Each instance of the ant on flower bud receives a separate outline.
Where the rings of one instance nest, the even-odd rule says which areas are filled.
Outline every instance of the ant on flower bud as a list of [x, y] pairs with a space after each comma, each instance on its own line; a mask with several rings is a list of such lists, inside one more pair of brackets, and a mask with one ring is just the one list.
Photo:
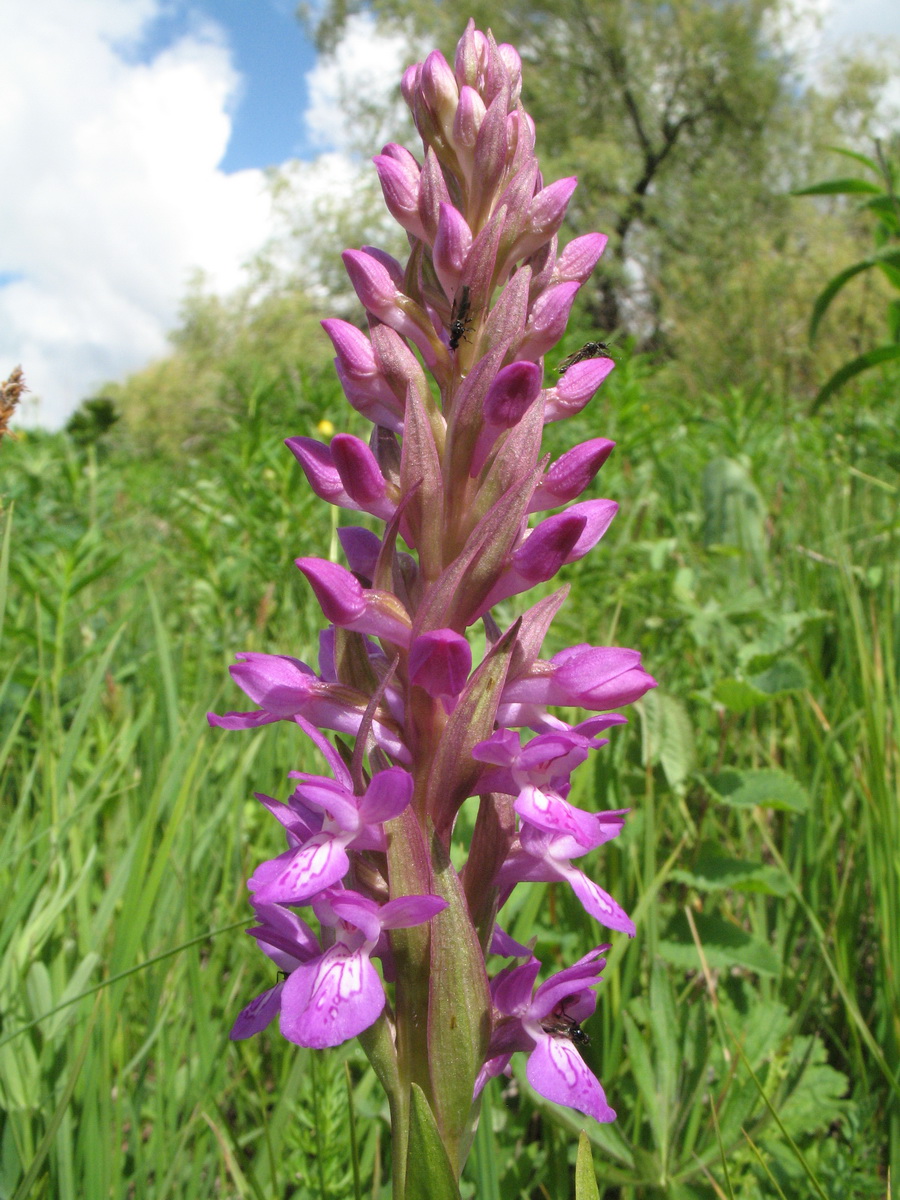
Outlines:
[[567, 369], [579, 362], [589, 359], [606, 356], [612, 357], [610, 347], [602, 341], [588, 342], [577, 351], [567, 357], [559, 363], [556, 369], [561, 376]]
[[461, 340], [467, 340], [465, 335], [472, 328], [469, 316], [471, 302], [470, 297], [470, 290], [468, 285], [463, 285], [460, 291], [459, 299], [454, 298], [450, 316], [450, 328], [449, 349], [456, 351]]

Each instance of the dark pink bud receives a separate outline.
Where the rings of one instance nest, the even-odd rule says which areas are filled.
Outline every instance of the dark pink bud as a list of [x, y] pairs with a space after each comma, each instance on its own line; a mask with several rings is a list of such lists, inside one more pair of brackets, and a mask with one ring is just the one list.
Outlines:
[[332, 453], [329, 447], [313, 439], [302, 437], [293, 437], [284, 440], [286, 444], [300, 464], [315, 494], [320, 498], [337, 505], [342, 504], [347, 498], [339, 473], [334, 463]]
[[353, 287], [365, 308], [376, 317], [416, 343], [429, 365], [433, 367], [437, 360], [436, 349], [439, 345], [437, 336], [424, 311], [396, 286], [390, 271], [382, 258], [391, 262], [390, 256], [354, 250], [345, 250], [342, 257]]
[[397, 290], [386, 267], [370, 255], [361, 251], [347, 249], [343, 252], [342, 257], [352, 285], [358, 297], [365, 308], [379, 316], [381, 310], [393, 306]]
[[333, 439], [330, 447], [335, 465], [346, 492], [352, 501], [362, 509], [388, 521], [396, 509], [396, 505], [387, 495], [387, 485], [374, 454], [366, 443], [348, 434], [338, 434]]
[[387, 639], [401, 646], [408, 646], [411, 624], [409, 616], [397, 598], [391, 594], [373, 589], [363, 589], [352, 573], [340, 565], [316, 558], [300, 558], [294, 561], [308, 579], [325, 616], [330, 622], [341, 627]]
[[581, 558], [593, 548], [607, 530], [618, 510], [618, 504], [605, 498], [574, 504], [563, 513], [547, 518], [538, 525], [526, 541], [523, 547], [513, 557], [514, 564], [519, 567], [520, 555], [525, 555], [529, 543], [540, 535], [542, 539], [553, 539], [553, 529], [562, 526], [564, 520], [569, 521], [575, 518], [584, 522], [581, 532], [567, 552], [561, 563], [571, 563]]
[[327, 620], [336, 625], [346, 627], [354, 623], [366, 611], [366, 602], [363, 589], [352, 573], [341, 565], [317, 558], [300, 558], [295, 560], [295, 564], [307, 578]]
[[569, 511], [547, 519], [535, 528], [513, 556], [513, 566], [529, 587], [553, 577], [563, 564], [568, 562], [584, 532], [587, 523], [585, 515]]
[[454, 297], [459, 289], [461, 276], [472, 241], [472, 234], [462, 214], [450, 203], [441, 203], [438, 225], [433, 250], [433, 263], [441, 285], [448, 298]]
[[541, 393], [542, 371], [537, 364], [525, 361], [516, 361], [500, 369], [491, 383], [482, 405], [483, 425], [475, 444], [469, 473], [474, 477], [480, 472], [494, 444], [501, 433], [517, 425]]
[[368, 245], [363, 245], [361, 251], [377, 261], [386, 269], [396, 289], [402, 291], [405, 279], [405, 273], [402, 264], [394, 257], [379, 247]]
[[565, 698], [551, 700], [550, 703], [575, 704], [593, 710], [603, 710], [620, 707], [632, 703], [656, 685], [656, 681], [640, 666], [640, 655], [637, 651], [621, 648], [592, 647], [574, 647], [554, 657], [554, 693]]
[[[549, 423], [576, 414], [584, 408], [616, 364], [611, 358], [589, 359], [569, 367], [554, 388], [547, 390], [545, 397], [545, 422]], [[577, 284], [566, 284], [559, 287], [577, 287]]]
[[432, 697], [445, 696], [456, 697], [466, 684], [472, 665], [471, 649], [466, 638], [450, 629], [438, 629], [421, 635], [414, 640], [410, 648], [409, 659], [409, 673], [411, 681], [422, 688]]
[[566, 503], [576, 498], [588, 487], [611, 452], [616, 443], [606, 438], [596, 438], [576, 446], [567, 451], [552, 465], [537, 487], [528, 508], [529, 513], [541, 511]]
[[553, 286], [537, 298], [530, 313], [524, 337], [518, 348], [518, 353], [520, 357], [536, 360], [548, 351], [559, 339], [564, 331], [573, 302], [579, 288], [578, 283], [570, 282]]
[[592, 233], [573, 239], [561, 253], [554, 269], [553, 282], [575, 281], [582, 283], [589, 277], [604, 250], [608, 240], [606, 234]]
[[485, 398], [483, 411], [485, 422], [502, 429], [510, 428], [518, 422], [540, 393], [542, 380], [542, 370], [538, 364], [527, 361], [515, 361], [502, 368], [497, 374]]
[[417, 167], [414, 174], [394, 158], [379, 154], [373, 160], [378, 174], [387, 208], [396, 221], [405, 229], [414, 236], [424, 240], [425, 235], [419, 214], [418, 202], [419, 198], [419, 172]]
[[373, 375], [377, 373], [377, 364], [372, 346], [365, 334], [356, 327], [345, 321], [337, 319], [327, 319], [320, 322], [330, 338], [340, 361], [347, 371], [355, 375]]
[[237, 655], [239, 662], [229, 669], [234, 680], [254, 703], [276, 716], [290, 716], [298, 712], [308, 699], [314, 686], [315, 676], [309, 667], [301, 661], [285, 656], [248, 652]]

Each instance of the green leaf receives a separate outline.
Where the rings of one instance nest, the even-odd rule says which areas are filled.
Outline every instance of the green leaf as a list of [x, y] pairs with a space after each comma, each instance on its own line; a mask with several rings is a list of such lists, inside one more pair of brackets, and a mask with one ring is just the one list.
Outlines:
[[883, 363], [900, 359], [900, 343], [876, 348], [867, 352], [846, 364], [834, 374], [818, 393], [810, 409], [810, 415], [814, 415], [830, 396], [857, 374]]
[[460, 1200], [459, 1188], [430, 1107], [422, 1090], [414, 1082], [411, 1086], [411, 1116], [405, 1192], [404, 1200]]
[[730, 770], [706, 776], [707, 783], [721, 801], [732, 807], [743, 808], [765, 807], [798, 813], [806, 812], [809, 806], [809, 798], [803, 786], [792, 776], [776, 767], [753, 770]]
[[800, 663], [790, 658], [783, 658], [762, 672], [749, 677], [748, 681], [752, 687], [765, 694], [772, 697], [806, 689], [810, 685], [807, 673]]
[[900, 268], [900, 248], [890, 247], [878, 251], [844, 269], [832, 278], [817, 298], [814, 304], [808, 333], [809, 341], [814, 341], [821, 320], [833, 299], [849, 280], [864, 271], [883, 263]]
[[730, 677], [719, 681], [713, 686], [712, 693], [714, 700], [733, 712], [738, 714], [747, 712], [771, 699], [768, 694], [755, 687], [746, 680]]
[[766, 510], [764, 502], [746, 466], [735, 459], [719, 456], [708, 463], [703, 474], [704, 527], [703, 532], [704, 545], [733, 546], [747, 553], [759, 564], [765, 558], [766, 542], [765, 526]]
[[600, 1200], [600, 1196], [593, 1164], [589, 1139], [583, 1129], [580, 1133], [576, 1162], [575, 1175], [575, 1194], [576, 1200]]
[[713, 843], [703, 843], [697, 861], [691, 869], [676, 869], [671, 872], [671, 878], [702, 891], [736, 890], [746, 892], [759, 892], [771, 895], [784, 896], [788, 894], [789, 883], [781, 870], [761, 863], [741, 861], [721, 854]]
[[795, 190], [791, 194], [795, 196], [816, 195], [851, 194], [882, 194], [882, 189], [877, 185], [868, 181], [853, 177], [849, 177], [827, 181], [804, 188]]
[[643, 754], [645, 764], [660, 764], [670, 787], [677, 793], [682, 791], [695, 765], [695, 748], [693, 728], [686, 709], [681, 701], [658, 690], [653, 690], [644, 697], [641, 705], [643, 740]]
[[[755, 938], [739, 926], [717, 915], [699, 913], [694, 915], [694, 921], [707, 964], [713, 969], [727, 970], [733, 967], [743, 967], [762, 975], [777, 976], [781, 969], [781, 960], [769, 944]], [[701, 963], [686, 917], [680, 912], [670, 922], [659, 945], [659, 954], [679, 969], [697, 970]]]
[[428, 983], [428, 1058], [436, 1118], [449, 1153], [455, 1154], [467, 1131], [477, 1075], [486, 1057], [491, 1029], [491, 1000], [482, 950], [471, 920], [460, 880], [439, 837], [432, 837], [432, 892], [448, 900], [448, 907], [430, 921], [430, 969]]

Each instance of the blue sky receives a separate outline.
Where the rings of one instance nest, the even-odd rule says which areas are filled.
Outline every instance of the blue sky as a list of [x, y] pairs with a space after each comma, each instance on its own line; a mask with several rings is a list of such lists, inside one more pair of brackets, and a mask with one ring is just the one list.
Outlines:
[[318, 148], [311, 145], [301, 117], [309, 101], [305, 73], [315, 64], [315, 50], [295, 15], [295, 0], [170, 0], [166, 7], [148, 24], [139, 45], [130, 52], [140, 61], [148, 62], [172, 42], [196, 29], [204, 17], [217, 23], [226, 33], [234, 65], [243, 78], [233, 113], [233, 128], [221, 169], [228, 172], [277, 164], [290, 157], [311, 158]]

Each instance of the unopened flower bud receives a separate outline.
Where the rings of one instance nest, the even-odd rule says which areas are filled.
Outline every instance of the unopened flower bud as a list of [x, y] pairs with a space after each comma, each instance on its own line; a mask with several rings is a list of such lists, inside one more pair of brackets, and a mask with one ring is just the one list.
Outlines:
[[450, 629], [439, 629], [422, 634], [412, 642], [409, 655], [409, 672], [411, 681], [421, 687], [433, 697], [443, 696], [454, 697], [461, 692], [468, 678], [472, 664], [471, 648], [466, 638]]

